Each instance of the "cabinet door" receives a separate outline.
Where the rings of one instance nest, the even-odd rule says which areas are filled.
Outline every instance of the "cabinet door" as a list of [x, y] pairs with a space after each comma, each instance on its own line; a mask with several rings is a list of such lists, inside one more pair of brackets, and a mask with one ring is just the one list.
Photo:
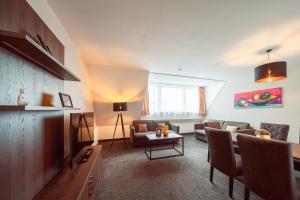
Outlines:
[[85, 184], [81, 193], [78, 199], [79, 200], [89, 200], [89, 193], [88, 189], [89, 191], [88, 184], [89, 183], [85, 183]]

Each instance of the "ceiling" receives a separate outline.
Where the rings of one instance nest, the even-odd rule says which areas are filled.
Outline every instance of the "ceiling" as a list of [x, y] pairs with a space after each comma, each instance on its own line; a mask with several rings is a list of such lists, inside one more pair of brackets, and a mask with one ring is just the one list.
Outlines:
[[231, 0], [225, 1], [213, 0], [111, 0], [47, 0], [72, 38], [79, 48], [86, 63], [92, 65], [146, 69], [152, 72], [175, 74], [211, 78], [217, 78], [247, 69], [252, 70], [257, 65], [267, 61], [267, 57], [264, 53], [265, 48], [275, 48], [270, 59], [275, 60], [285, 60], [289, 62], [300, 62], [300, 1], [294, 0], [265, 0], [241, 1]]

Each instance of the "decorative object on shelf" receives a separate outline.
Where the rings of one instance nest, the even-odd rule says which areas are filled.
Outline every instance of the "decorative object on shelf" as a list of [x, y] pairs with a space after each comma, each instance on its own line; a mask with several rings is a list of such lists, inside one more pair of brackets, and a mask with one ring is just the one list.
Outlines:
[[20, 92], [18, 96], [17, 101], [18, 105], [28, 105], [27, 101], [26, 103], [25, 100], [25, 90], [22, 86], [22, 88], [20, 88]]
[[72, 100], [71, 99], [70, 95], [62, 93], [59, 93], [60, 99], [63, 107], [68, 107], [73, 108]]
[[156, 135], [157, 137], [161, 137], [162, 133], [161, 134], [162, 130], [158, 128], [156, 128]]
[[167, 137], [169, 133], [169, 127], [166, 123], [164, 126], [163, 124], [162, 131], [164, 136]]
[[53, 103], [53, 95], [47, 93], [43, 93], [42, 96], [42, 106], [54, 106]]
[[[287, 64], [285, 61], [281, 61], [279, 62], [270, 62], [259, 66], [255, 68], [255, 82], [271, 82], [281, 80], [286, 78], [287, 76]], [[273, 50], [271, 49], [269, 49], [265, 51], [268, 55], [268, 61], [270, 61], [269, 53]]]
[[112, 146], [114, 141], [116, 130], [118, 123], [120, 117], [121, 122], [123, 137], [123, 139], [122, 137], [125, 146], [126, 146], [125, 135], [125, 131], [124, 126], [122, 113], [123, 111], [127, 111], [127, 102], [117, 102], [113, 103], [113, 110], [114, 112], [118, 112], [116, 124], [115, 125], [113, 137], [111, 145]]
[[282, 107], [282, 88], [280, 87], [278, 88], [274, 88], [262, 90], [252, 91], [250, 92], [238, 93], [234, 95], [234, 107], [237, 108], [275, 108]]
[[267, 139], [271, 139], [272, 134], [268, 131], [264, 129], [259, 129], [255, 131], [256, 136], [260, 138]]

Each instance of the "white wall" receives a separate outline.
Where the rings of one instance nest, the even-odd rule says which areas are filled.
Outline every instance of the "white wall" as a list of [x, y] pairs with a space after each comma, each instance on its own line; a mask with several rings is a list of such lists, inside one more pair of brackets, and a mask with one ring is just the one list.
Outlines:
[[[73, 102], [74, 106], [79, 108], [83, 111], [93, 111], [93, 101], [90, 86], [90, 82], [89, 77], [86, 66], [81, 56], [79, 51], [66, 31], [61, 23], [58, 19], [46, 0], [26, 0], [31, 6], [38, 14], [56, 36], [63, 44], [65, 48], [65, 66], [77, 76], [82, 81], [78, 82], [64, 81], [64, 93], [70, 94]], [[69, 112], [65, 112], [65, 149], [64, 155], [69, 155], [69, 147], [68, 143], [69, 139]]]
[[[284, 80], [270, 83], [254, 83], [254, 70], [249, 68], [238, 74], [233, 73], [230, 77], [226, 77], [227, 83], [225, 83], [224, 87], [210, 106], [207, 118], [250, 122], [253, 127], [259, 128], [259, 124], [262, 122], [281, 123], [290, 125], [290, 130], [288, 140], [294, 142], [299, 142], [300, 114], [300, 63], [288, 63], [288, 78]], [[245, 109], [234, 109], [233, 100], [234, 102], [234, 94], [240, 92], [244, 92], [262, 89], [272, 88], [275, 87], [283, 87], [283, 108], [267, 108]]]
[[[123, 113], [124, 122], [126, 131], [126, 136], [129, 137], [129, 125], [136, 119], [140, 119], [143, 104], [146, 90], [148, 82], [148, 77], [149, 73], [147, 71], [114, 67], [93, 66], [89, 66], [90, 75], [92, 84], [92, 90], [94, 101], [94, 107], [96, 116], [96, 120], [97, 130], [98, 139], [112, 139], [113, 135], [114, 128], [117, 118], [117, 113], [112, 111], [112, 102], [128, 102], [128, 111]], [[120, 120], [116, 135], [116, 138], [121, 138], [122, 136]]]

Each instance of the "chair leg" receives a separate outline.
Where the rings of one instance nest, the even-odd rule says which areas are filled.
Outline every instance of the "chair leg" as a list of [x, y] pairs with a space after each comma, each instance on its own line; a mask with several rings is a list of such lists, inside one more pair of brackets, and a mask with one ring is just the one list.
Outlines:
[[214, 169], [211, 165], [210, 170], [210, 182], [213, 182], [213, 179]]
[[234, 179], [231, 177], [229, 177], [229, 197], [232, 198], [233, 196], [233, 185]]
[[250, 194], [249, 188], [248, 190], [245, 186], [244, 191], [244, 200], [249, 200]]
[[207, 158], [207, 162], [209, 162], [210, 158], [210, 154], [208, 150]]

